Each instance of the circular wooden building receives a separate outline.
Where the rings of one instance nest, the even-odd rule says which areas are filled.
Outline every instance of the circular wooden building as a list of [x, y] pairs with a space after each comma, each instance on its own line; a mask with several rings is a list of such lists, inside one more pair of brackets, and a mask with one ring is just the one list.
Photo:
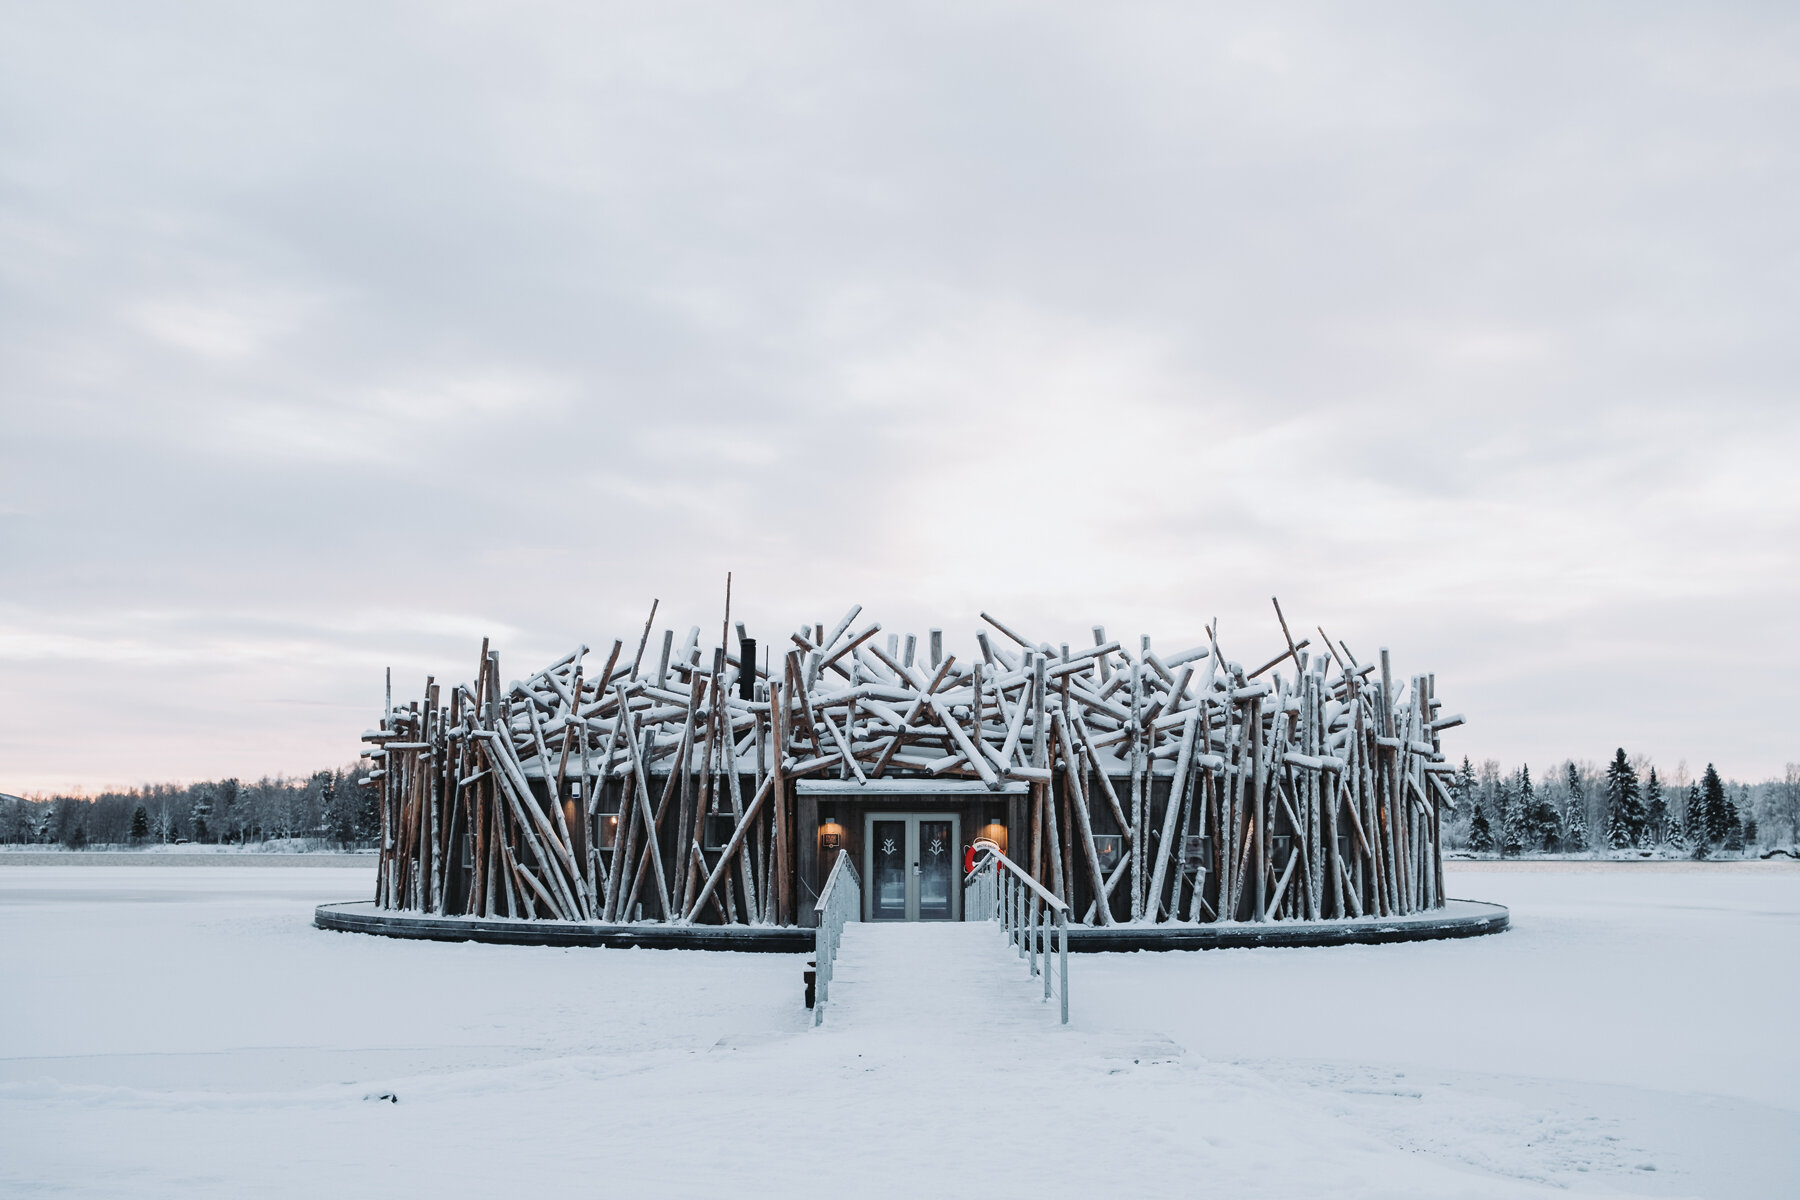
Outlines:
[[900, 637], [850, 611], [830, 629], [808, 624], [761, 653], [742, 625], [709, 646], [696, 626], [678, 648], [671, 630], [652, 643], [655, 608], [634, 648], [616, 640], [602, 657], [582, 647], [524, 679], [503, 682], [499, 656], [485, 644], [472, 682], [444, 685], [428, 679], [420, 700], [394, 705], [365, 737], [383, 801], [377, 908], [426, 914], [602, 925], [810, 927], [825, 876], [842, 855], [860, 872], [861, 920], [959, 921], [969, 847], [985, 838], [1065, 905], [1071, 924], [1099, 927], [1334, 921], [1421, 913], [1443, 906], [1439, 810], [1451, 804], [1439, 734], [1462, 718], [1440, 715], [1432, 675], [1392, 678], [1386, 652], [1360, 663], [1342, 642], [1295, 640], [1282, 619], [1282, 650], [1248, 669], [1223, 654], [1214, 631], [1204, 643], [1164, 654], [1143, 637], [1126, 646], [1095, 627], [1091, 646], [1036, 641], [989, 616], [966, 657], [945, 652], [940, 631]]

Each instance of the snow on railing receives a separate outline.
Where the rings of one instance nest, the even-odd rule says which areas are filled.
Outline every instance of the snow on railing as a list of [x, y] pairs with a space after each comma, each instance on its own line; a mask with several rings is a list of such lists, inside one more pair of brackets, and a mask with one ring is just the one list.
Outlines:
[[815, 907], [818, 920], [815, 948], [816, 969], [814, 1011], [814, 1025], [821, 1023], [828, 998], [833, 965], [844, 923], [860, 920], [861, 906], [860, 881], [849, 852], [841, 849]]
[[[1067, 981], [1069, 909], [1024, 869], [990, 844], [965, 879], [965, 915], [998, 920], [1010, 943], [1016, 947], [1019, 957], [1028, 959], [1031, 976], [1042, 975], [1045, 1001], [1054, 993], [1060, 998], [1061, 1024], [1069, 1023]], [[1053, 950], [1058, 961], [1054, 973], [1051, 969], [1050, 960]]]

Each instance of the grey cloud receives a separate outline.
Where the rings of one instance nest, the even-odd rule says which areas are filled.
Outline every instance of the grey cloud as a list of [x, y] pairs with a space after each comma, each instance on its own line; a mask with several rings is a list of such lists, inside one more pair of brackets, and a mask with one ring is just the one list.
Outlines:
[[[1800, 495], [1793, 483], [1800, 22], [1783, 6], [916, 6], [907, 8], [347, 5], [303, 10], [70, 4], [14, 8], [0, 40], [0, 789], [308, 767], [346, 757], [379, 688], [379, 666], [462, 675], [485, 628], [515, 664], [634, 632], [653, 594], [679, 629], [714, 622], [725, 570], [764, 635], [862, 603], [891, 627], [941, 625], [964, 642], [983, 606], [1060, 641], [1097, 622], [1186, 644], [1214, 614], [1234, 656], [1273, 650], [1269, 593], [1360, 649], [1386, 642], [1471, 716], [1467, 748], [1508, 758], [1597, 757], [1614, 745], [1758, 775], [1800, 754], [1779, 718], [1798, 665], [1779, 632], [1795, 591]], [[102, 749], [86, 723], [110, 711]]]

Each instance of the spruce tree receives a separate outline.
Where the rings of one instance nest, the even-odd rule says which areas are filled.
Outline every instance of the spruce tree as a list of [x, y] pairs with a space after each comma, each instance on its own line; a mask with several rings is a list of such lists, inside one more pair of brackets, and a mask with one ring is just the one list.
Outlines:
[[1653, 766], [1644, 782], [1645, 814], [1645, 843], [1652, 846], [1661, 845], [1667, 838], [1668, 811], [1663, 794], [1664, 790]]
[[1579, 853], [1587, 851], [1589, 847], [1586, 801], [1580, 774], [1571, 761], [1566, 767], [1566, 781], [1569, 795], [1564, 818], [1564, 846], [1567, 851]]
[[[1526, 812], [1534, 846], [1545, 852], [1554, 852], [1560, 849], [1562, 840], [1562, 824], [1559, 812], [1546, 793], [1533, 790], [1527, 803]], [[1524, 787], [1530, 787], [1528, 766], [1521, 770]]]
[[1623, 849], [1634, 845], [1641, 831], [1643, 819], [1638, 778], [1623, 749], [1619, 748], [1607, 774], [1607, 795], [1608, 809], [1607, 842], [1614, 849]]
[[1724, 842], [1727, 832], [1727, 801], [1723, 784], [1713, 764], [1708, 763], [1700, 785], [1702, 809], [1704, 813], [1706, 841], [1710, 844], [1718, 844]]
[[1519, 776], [1517, 805], [1519, 810], [1520, 838], [1523, 849], [1534, 849], [1539, 843], [1539, 830], [1536, 822], [1537, 796], [1530, 777], [1528, 765], [1522, 765]]
[[1509, 780], [1498, 780], [1496, 800], [1501, 814], [1500, 849], [1503, 856], [1517, 856], [1525, 847], [1526, 832], [1523, 809]]
[[1754, 815], [1749, 815], [1744, 819], [1743, 840], [1746, 848], [1754, 852], [1758, 847], [1759, 829]]
[[206, 841], [209, 835], [208, 820], [213, 814], [213, 798], [210, 787], [201, 787], [197, 792], [191, 808], [190, 819], [193, 831], [192, 839], [197, 843]]
[[1474, 804], [1471, 820], [1468, 846], [1471, 851], [1477, 853], [1488, 853], [1493, 850], [1494, 840], [1491, 825], [1478, 799]]
[[1469, 758], [1465, 756], [1462, 766], [1453, 778], [1452, 785], [1452, 794], [1458, 806], [1468, 803], [1476, 795], [1476, 778]]
[[379, 793], [375, 787], [364, 785], [359, 780], [358, 789], [360, 800], [356, 810], [356, 828], [358, 836], [365, 841], [373, 841], [379, 835], [380, 827]]
[[139, 844], [148, 838], [150, 831], [149, 819], [146, 806], [140, 801], [136, 806], [133, 815], [130, 828], [130, 840], [135, 844]]
[[1725, 850], [1741, 852], [1745, 845], [1742, 826], [1736, 804], [1727, 800], [1727, 816], [1724, 846]]
[[322, 820], [329, 832], [328, 836], [345, 847], [354, 838], [353, 817], [353, 800], [346, 787], [350, 781], [331, 772], [323, 781], [321, 794]]
[[1685, 851], [1688, 847], [1682, 817], [1670, 809], [1667, 820], [1667, 834], [1665, 844], [1676, 851]]
[[242, 816], [238, 806], [240, 783], [236, 778], [227, 778], [218, 785], [219, 806], [217, 823], [222, 840], [234, 840], [242, 843]]
[[1690, 785], [1685, 809], [1684, 830], [1694, 858], [1703, 859], [1707, 856], [1709, 823], [1707, 819], [1704, 801], [1698, 784]]

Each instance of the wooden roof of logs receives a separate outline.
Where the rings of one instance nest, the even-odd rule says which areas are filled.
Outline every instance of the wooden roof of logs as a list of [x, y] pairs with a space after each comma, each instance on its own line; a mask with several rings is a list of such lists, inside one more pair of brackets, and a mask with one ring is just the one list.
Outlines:
[[[1249, 669], [1224, 656], [1213, 628], [1201, 644], [1163, 655], [1144, 637], [1127, 646], [1095, 626], [1089, 647], [1037, 641], [987, 613], [969, 658], [944, 653], [940, 634], [897, 636], [852, 608], [830, 629], [804, 625], [759, 663], [742, 625], [709, 646], [695, 626], [678, 649], [671, 629], [651, 654], [656, 605], [633, 649], [616, 639], [602, 657], [583, 646], [524, 679], [501, 684], [499, 657], [484, 641], [474, 681], [444, 688], [428, 679], [422, 701], [388, 706], [379, 729], [365, 733], [384, 800], [379, 900], [385, 907], [610, 922], [634, 919], [796, 922], [793, 781], [813, 776], [846, 781], [975, 779], [990, 789], [1020, 783], [1031, 789], [1031, 870], [1060, 897], [1084, 896], [1088, 922], [1352, 917], [1413, 911], [1442, 904], [1438, 807], [1451, 804], [1439, 734], [1463, 718], [1441, 715], [1431, 675], [1394, 680], [1385, 650], [1367, 664], [1324, 634], [1295, 639], [1276, 603], [1283, 649]], [[1094, 830], [1122, 833], [1128, 851], [1106, 872]], [[729, 842], [709, 851], [699, 831], [708, 815], [731, 824]], [[596, 815], [615, 812], [621, 829], [609, 848], [589, 835]]]

